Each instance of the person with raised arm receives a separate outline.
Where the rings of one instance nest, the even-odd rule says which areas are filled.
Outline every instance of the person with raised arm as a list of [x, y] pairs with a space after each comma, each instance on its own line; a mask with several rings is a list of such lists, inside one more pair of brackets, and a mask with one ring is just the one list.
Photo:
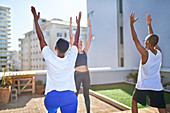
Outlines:
[[49, 113], [56, 113], [58, 108], [60, 108], [61, 112], [62, 113], [76, 113], [77, 111], [77, 98], [75, 94], [76, 90], [74, 79], [74, 68], [78, 52], [78, 48], [76, 47], [78, 44], [80, 29], [80, 25], [81, 13], [80, 11], [78, 19], [76, 19], [77, 23], [77, 29], [73, 46], [72, 46], [67, 55], [65, 55], [65, 54], [69, 47], [69, 43], [65, 39], [61, 38], [57, 40], [56, 44], [55, 49], [57, 56], [50, 50], [46, 42], [45, 41], [44, 36], [42, 32], [38, 23], [38, 19], [40, 18], [40, 13], [37, 14], [35, 9], [32, 5], [31, 9], [34, 19], [35, 26], [37, 35], [39, 40], [42, 53], [44, 59], [47, 67], [46, 87], [45, 88], [45, 97], [44, 102], [45, 106]]
[[162, 60], [162, 54], [160, 48], [157, 46], [159, 38], [157, 35], [153, 34], [153, 31], [151, 25], [151, 21], [150, 14], [148, 14], [146, 18], [146, 22], [148, 26], [149, 35], [145, 38], [145, 47], [142, 46], [138, 39], [138, 37], [135, 30], [133, 25], [138, 19], [139, 18], [134, 19], [135, 14], [133, 11], [130, 15], [130, 26], [133, 42], [134, 40], [135, 45], [141, 56], [141, 60], [139, 68], [137, 84], [132, 97], [132, 113], [138, 113], [138, 110], [137, 103], [139, 103], [144, 106], [146, 106], [146, 97], [148, 96], [150, 100], [150, 106], [155, 107], [157, 107], [160, 113], [166, 113], [166, 108], [163, 90], [163, 87], [161, 83], [160, 71]]
[[90, 81], [90, 77], [87, 65], [87, 53], [89, 49], [91, 43], [92, 33], [90, 18], [88, 18], [88, 20], [89, 34], [87, 42], [84, 49], [82, 51], [82, 41], [83, 40], [79, 39], [78, 46], [78, 54], [77, 59], [75, 65], [75, 82], [77, 91], [76, 93], [77, 97], [80, 89], [81, 82], [83, 86], [83, 93], [85, 100], [85, 102], [87, 113], [90, 113], [90, 102], [89, 93]]

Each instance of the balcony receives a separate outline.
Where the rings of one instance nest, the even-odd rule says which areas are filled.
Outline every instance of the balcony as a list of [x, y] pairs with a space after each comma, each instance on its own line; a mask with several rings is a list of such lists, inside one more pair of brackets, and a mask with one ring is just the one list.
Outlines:
[[1, 31], [8, 31], [6, 32], [11, 31], [10, 29], [6, 28], [0, 28]]
[[1, 26], [9, 27], [12, 26], [7, 23], [0, 23], [0, 27]]
[[9, 59], [0, 59], [0, 61], [7, 61]]
[[0, 41], [1, 44], [8, 44], [12, 42], [5, 41], [7, 42], [3, 41]]
[[8, 37], [0, 37], [0, 39], [3, 39], [8, 40], [12, 38]]
[[22, 52], [20, 49], [19, 54], [23, 54], [23, 50]]
[[0, 19], [1, 23], [2, 22], [10, 23], [10, 20], [8, 19]]
[[0, 63], [0, 66], [5, 65], [7, 65], [7, 63]]
[[11, 35], [11, 33], [5, 32], [0, 32], [0, 35], [7, 35], [7, 36]]
[[6, 14], [4, 15], [2, 16], [6, 16], [10, 15], [10, 14], [9, 10], [0, 10], [0, 13]]
[[1, 13], [0, 17], [8, 19], [10, 19], [10, 16], [8, 15], [2, 15]]

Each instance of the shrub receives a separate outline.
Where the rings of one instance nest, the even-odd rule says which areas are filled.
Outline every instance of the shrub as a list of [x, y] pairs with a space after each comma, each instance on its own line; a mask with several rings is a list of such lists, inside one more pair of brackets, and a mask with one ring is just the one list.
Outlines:
[[42, 85], [42, 81], [40, 80], [39, 80], [34, 83], [37, 85]]

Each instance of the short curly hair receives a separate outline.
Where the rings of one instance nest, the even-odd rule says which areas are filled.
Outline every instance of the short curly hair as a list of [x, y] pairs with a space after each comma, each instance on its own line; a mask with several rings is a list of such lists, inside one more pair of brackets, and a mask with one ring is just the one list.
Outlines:
[[68, 50], [69, 46], [69, 44], [67, 40], [60, 38], [56, 43], [56, 48], [59, 53], [64, 53]]

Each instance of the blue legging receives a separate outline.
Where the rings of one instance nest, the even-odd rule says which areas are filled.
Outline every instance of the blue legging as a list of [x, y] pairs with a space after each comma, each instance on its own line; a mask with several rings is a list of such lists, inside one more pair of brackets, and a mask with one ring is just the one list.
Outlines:
[[48, 111], [48, 113], [56, 113], [58, 108], [60, 107], [61, 113], [76, 113], [77, 111], [77, 98], [74, 92], [72, 91], [66, 90], [68, 91], [60, 91], [52, 90], [51, 92], [47, 93], [47, 95], [45, 97], [44, 102], [45, 106]]

